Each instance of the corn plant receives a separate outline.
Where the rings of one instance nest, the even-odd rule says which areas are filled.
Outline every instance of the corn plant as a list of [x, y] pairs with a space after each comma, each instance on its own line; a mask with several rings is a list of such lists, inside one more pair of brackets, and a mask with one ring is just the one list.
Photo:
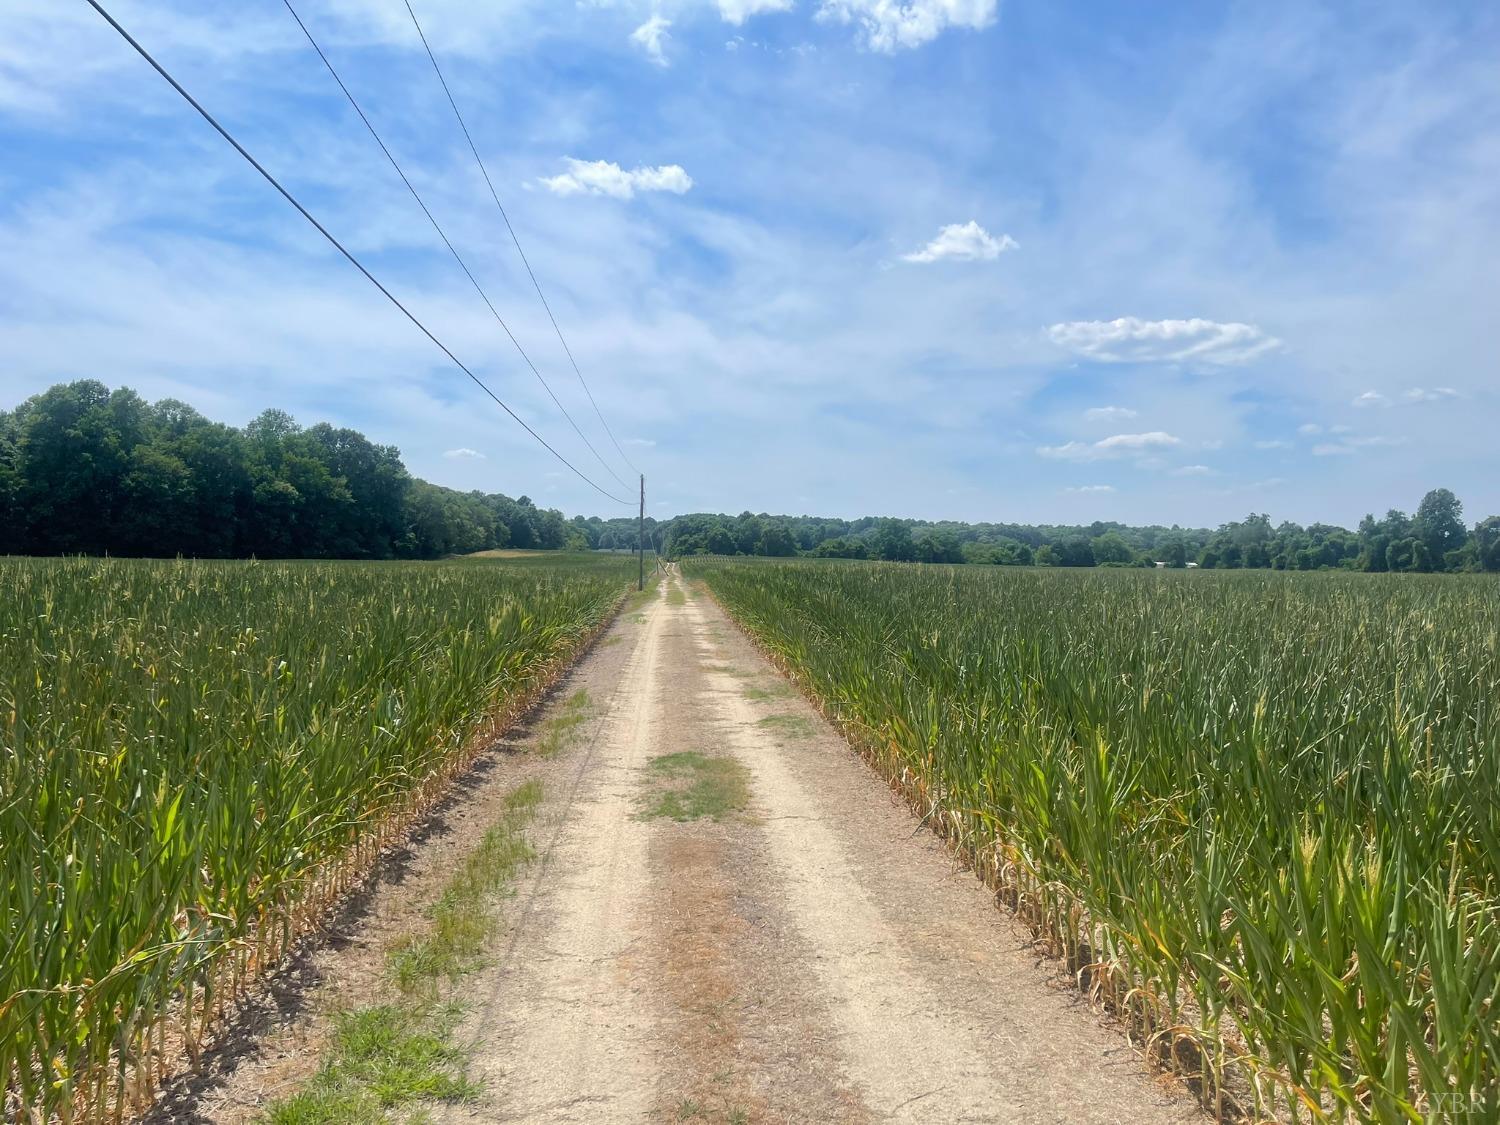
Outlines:
[[612, 613], [633, 570], [625, 561], [581, 559], [573, 563], [290, 564], [53, 560], [0, 560], [0, 1094], [4, 1118], [117, 1119], [142, 1103], [181, 1054], [194, 1055], [217, 1015], [371, 865], [379, 848], [405, 829], [496, 727], [534, 696]]
[[1187, 1072], [1214, 1109], [1298, 1121], [1500, 1120], [1500, 588], [1487, 576], [1008, 570], [831, 563], [691, 560], [685, 565], [937, 823], [1068, 963], [1091, 995], [1118, 1012], [1154, 1058]]

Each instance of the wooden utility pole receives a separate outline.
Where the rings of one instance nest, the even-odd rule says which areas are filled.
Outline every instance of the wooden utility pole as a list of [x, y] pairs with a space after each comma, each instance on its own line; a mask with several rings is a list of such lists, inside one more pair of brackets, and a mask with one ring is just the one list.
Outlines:
[[639, 528], [639, 541], [638, 590], [644, 591], [644, 548], [645, 544], [644, 523], [644, 504], [645, 500], [644, 483], [643, 473], [640, 477], [640, 505]]

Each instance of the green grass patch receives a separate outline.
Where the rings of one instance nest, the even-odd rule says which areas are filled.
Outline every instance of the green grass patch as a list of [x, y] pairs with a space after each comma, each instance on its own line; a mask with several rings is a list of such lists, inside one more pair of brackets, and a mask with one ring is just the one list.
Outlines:
[[632, 592], [628, 595], [626, 603], [626, 611], [638, 613], [655, 599], [660, 576], [654, 572], [647, 572], [644, 589]]
[[740, 678], [749, 677], [752, 673], [731, 665], [719, 663], [710, 663], [703, 665], [705, 671], [712, 673], [717, 673]]
[[758, 721], [758, 725], [786, 738], [807, 738], [812, 736], [815, 728], [811, 720], [803, 716], [795, 714], [775, 714], [766, 716]]
[[460, 1101], [474, 1097], [479, 1091], [464, 1075], [465, 1053], [451, 1043], [451, 1033], [459, 1014], [455, 1007], [413, 1009], [400, 1005], [374, 1005], [338, 1015], [332, 1044], [321, 1069], [304, 1091], [272, 1105], [264, 1119], [271, 1125], [356, 1125], [387, 1121], [386, 1111], [422, 1100]]
[[784, 683], [777, 683], [773, 688], [763, 688], [752, 686], [747, 686], [742, 690], [746, 698], [752, 701], [760, 702], [789, 697], [794, 693], [791, 685]]
[[355, 1009], [336, 1016], [333, 1040], [318, 1072], [303, 1090], [270, 1106], [263, 1120], [272, 1125], [362, 1125], [389, 1121], [389, 1110], [422, 1101], [457, 1101], [475, 1097], [480, 1090], [464, 1076], [466, 1053], [452, 1042], [452, 1033], [463, 1010], [460, 1004], [440, 1002], [438, 989], [478, 967], [499, 923], [491, 905], [534, 854], [522, 833], [544, 796], [540, 782], [531, 779], [507, 794], [500, 819], [458, 867], [429, 913], [430, 922], [424, 935], [411, 935], [392, 947], [387, 969], [403, 1000]]
[[591, 700], [586, 690], [580, 689], [567, 699], [560, 708], [558, 714], [542, 723], [536, 749], [541, 756], [549, 758], [554, 757], [571, 744], [577, 730], [591, 715]]
[[648, 766], [651, 790], [643, 797], [641, 819], [669, 818], [681, 822], [708, 817], [717, 820], [744, 810], [749, 802], [748, 771], [734, 758], [711, 756], [694, 751], [686, 751], [654, 758]]
[[463, 862], [431, 911], [431, 926], [424, 936], [407, 938], [391, 950], [389, 968], [402, 993], [433, 992], [442, 979], [451, 981], [482, 964], [482, 952], [498, 923], [489, 907], [489, 900], [508, 886], [515, 875], [535, 855], [522, 833], [542, 798], [542, 785], [534, 780], [524, 783], [506, 797], [504, 814]]
[[674, 587], [666, 594], [666, 601], [669, 606], [682, 606], [686, 604], [687, 600], [687, 596], [684, 590], [680, 587]]

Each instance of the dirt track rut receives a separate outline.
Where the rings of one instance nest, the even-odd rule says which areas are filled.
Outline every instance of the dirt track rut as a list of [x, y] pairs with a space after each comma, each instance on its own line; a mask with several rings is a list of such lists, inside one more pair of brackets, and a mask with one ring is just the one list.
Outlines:
[[[1202, 1119], [1181, 1089], [1148, 1075], [1123, 1040], [1052, 979], [1017, 929], [971, 876], [955, 870], [940, 846], [707, 599], [670, 574], [653, 602], [618, 622], [606, 642], [627, 652], [592, 656], [574, 675], [597, 705], [585, 734], [558, 765], [537, 845], [542, 856], [506, 910], [508, 927], [494, 964], [466, 989], [472, 1012], [459, 1034], [475, 1048], [473, 1075], [489, 1092], [479, 1103], [442, 1108], [439, 1120], [571, 1122], [697, 1121], [1188, 1122]], [[738, 762], [744, 808], [692, 820], [649, 816], [651, 795], [661, 789], [656, 759], [682, 753]]]

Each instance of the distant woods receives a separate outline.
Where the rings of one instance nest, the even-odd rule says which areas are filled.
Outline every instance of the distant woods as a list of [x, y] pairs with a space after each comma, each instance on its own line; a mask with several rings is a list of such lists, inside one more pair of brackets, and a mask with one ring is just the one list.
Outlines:
[[[374, 445], [358, 432], [320, 424], [303, 429], [285, 412], [269, 409], [242, 429], [210, 421], [175, 399], [150, 404], [128, 388], [111, 391], [96, 380], [57, 385], [0, 416], [0, 554], [317, 558], [434, 558], [491, 549], [634, 549], [639, 535], [635, 518], [565, 517], [526, 498], [449, 489], [410, 477], [395, 447]], [[1086, 526], [937, 522], [870, 517], [850, 520], [744, 513], [683, 515], [663, 523], [646, 519], [647, 541], [672, 556], [699, 554], [822, 557], [1017, 566], [1144, 566], [1389, 571], [1500, 571], [1500, 516], [1465, 525], [1460, 500], [1447, 489], [1434, 489], [1410, 515], [1398, 510], [1365, 517], [1354, 531], [1327, 524], [1273, 523], [1262, 513], [1211, 530], [1098, 522]]]
[[678, 516], [668, 525], [665, 550], [673, 556], [700, 554], [828, 557], [956, 564], [1077, 567], [1190, 566], [1218, 569], [1256, 568], [1290, 570], [1347, 569], [1369, 571], [1500, 571], [1500, 517], [1490, 517], [1469, 528], [1463, 523], [1461, 502], [1447, 489], [1428, 492], [1413, 516], [1391, 509], [1382, 520], [1368, 515], [1354, 532], [1328, 524], [1271, 523], [1269, 516], [1257, 513], [1214, 530], [1156, 526], [1132, 527], [1113, 522], [1096, 522], [1087, 526], [936, 522], [867, 517], [851, 521], [810, 517], [776, 517], [745, 512], [737, 516], [705, 514]]
[[636, 521], [566, 520], [558, 510], [537, 508], [529, 498], [445, 489], [411, 477], [394, 447], [373, 444], [357, 431], [320, 424], [304, 429], [282, 410], [267, 410], [242, 429], [208, 420], [184, 403], [166, 399], [151, 405], [130, 389], [113, 390], [91, 380], [57, 385], [0, 416], [0, 554], [316, 558], [376, 559], [437, 557], [497, 548], [550, 549], [635, 546]]

